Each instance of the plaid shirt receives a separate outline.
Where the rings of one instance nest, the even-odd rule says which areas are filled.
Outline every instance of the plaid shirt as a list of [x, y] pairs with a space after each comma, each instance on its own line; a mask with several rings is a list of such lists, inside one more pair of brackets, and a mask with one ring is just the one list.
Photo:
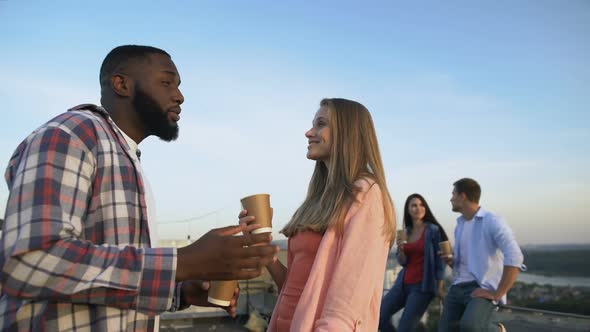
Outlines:
[[18, 147], [10, 160], [6, 173], [6, 180], [10, 191], [0, 245], [0, 330], [5, 331], [152, 331], [155, 314], [171, 309], [175, 293], [176, 250], [172, 248], [150, 248], [146, 206], [143, 184], [127, 143], [104, 108], [92, 105], [81, 105], [56, 117], [29, 135]]

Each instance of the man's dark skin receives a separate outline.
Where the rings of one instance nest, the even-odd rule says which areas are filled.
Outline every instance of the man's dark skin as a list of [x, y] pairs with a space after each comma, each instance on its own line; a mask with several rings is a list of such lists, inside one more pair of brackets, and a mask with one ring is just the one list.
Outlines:
[[[178, 132], [178, 123], [184, 97], [178, 88], [181, 81], [176, 66], [166, 54], [153, 53], [148, 55], [147, 59], [132, 59], [115, 70], [108, 82], [101, 82], [101, 102], [119, 128], [138, 144], [148, 136], [155, 135], [167, 141], [175, 139]], [[203, 306], [214, 306], [207, 302], [207, 291], [209, 283], [201, 280], [241, 280], [254, 278], [260, 275], [263, 267], [276, 259], [276, 254], [279, 250], [278, 246], [269, 245], [272, 240], [270, 234], [250, 234], [251, 230], [260, 226], [246, 226], [253, 221], [255, 217], [243, 217], [238, 226], [231, 226], [212, 230], [193, 243], [177, 250], [177, 260], [176, 281], [183, 281], [183, 301], [188, 304]], [[239, 291], [237, 289], [232, 304], [226, 310], [235, 317], [235, 306]], [[146, 107], [152, 110], [152, 125], [146, 122], [145, 117]], [[245, 236], [232, 236], [246, 230]], [[160, 119], [156, 126], [153, 125], [154, 119]], [[148, 105], [139, 108], [138, 105]]]

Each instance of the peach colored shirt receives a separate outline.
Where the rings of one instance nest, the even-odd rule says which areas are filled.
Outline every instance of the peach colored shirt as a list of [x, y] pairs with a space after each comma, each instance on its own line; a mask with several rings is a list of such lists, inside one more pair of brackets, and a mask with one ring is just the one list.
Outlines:
[[289, 239], [288, 246], [288, 275], [275, 308], [276, 314], [276, 324], [274, 329], [268, 329], [269, 332], [273, 332], [288, 331], [291, 325], [292, 318], [310, 273], [320, 242], [322, 238], [322, 234], [309, 231], [305, 231], [297, 234]]
[[[377, 331], [380, 307], [383, 289], [383, 282], [389, 245], [388, 240], [383, 232], [384, 212], [380, 188], [370, 180], [358, 180], [355, 184], [362, 189], [357, 195], [357, 201], [352, 204], [345, 218], [344, 235], [338, 236], [333, 228], [329, 228], [322, 238], [307, 280], [295, 309], [289, 331], [303, 332], [344, 331]], [[278, 314], [274, 313], [269, 326], [269, 331], [276, 331]], [[282, 292], [277, 303], [281, 303]]]

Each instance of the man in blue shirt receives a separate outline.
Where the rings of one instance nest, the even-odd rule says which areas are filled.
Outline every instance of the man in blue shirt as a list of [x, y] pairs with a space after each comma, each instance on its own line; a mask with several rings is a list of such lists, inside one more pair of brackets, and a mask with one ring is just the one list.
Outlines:
[[482, 189], [474, 179], [464, 178], [455, 182], [452, 194], [451, 201], [453, 211], [461, 213], [456, 225], [454, 251], [455, 255], [442, 256], [446, 263], [454, 269], [454, 281], [445, 300], [444, 308], [439, 324], [439, 331], [505, 331], [504, 325], [492, 322], [492, 315], [495, 310], [497, 303], [505, 303], [507, 293], [516, 280], [523, 262], [523, 256], [511, 229], [502, 218], [481, 208], [479, 204]]

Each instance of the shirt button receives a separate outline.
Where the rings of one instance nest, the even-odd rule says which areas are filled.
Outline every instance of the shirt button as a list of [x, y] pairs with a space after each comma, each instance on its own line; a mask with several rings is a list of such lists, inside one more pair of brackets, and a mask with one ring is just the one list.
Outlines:
[[358, 320], [357, 323], [358, 326], [362, 325], [362, 321], [360, 320]]

